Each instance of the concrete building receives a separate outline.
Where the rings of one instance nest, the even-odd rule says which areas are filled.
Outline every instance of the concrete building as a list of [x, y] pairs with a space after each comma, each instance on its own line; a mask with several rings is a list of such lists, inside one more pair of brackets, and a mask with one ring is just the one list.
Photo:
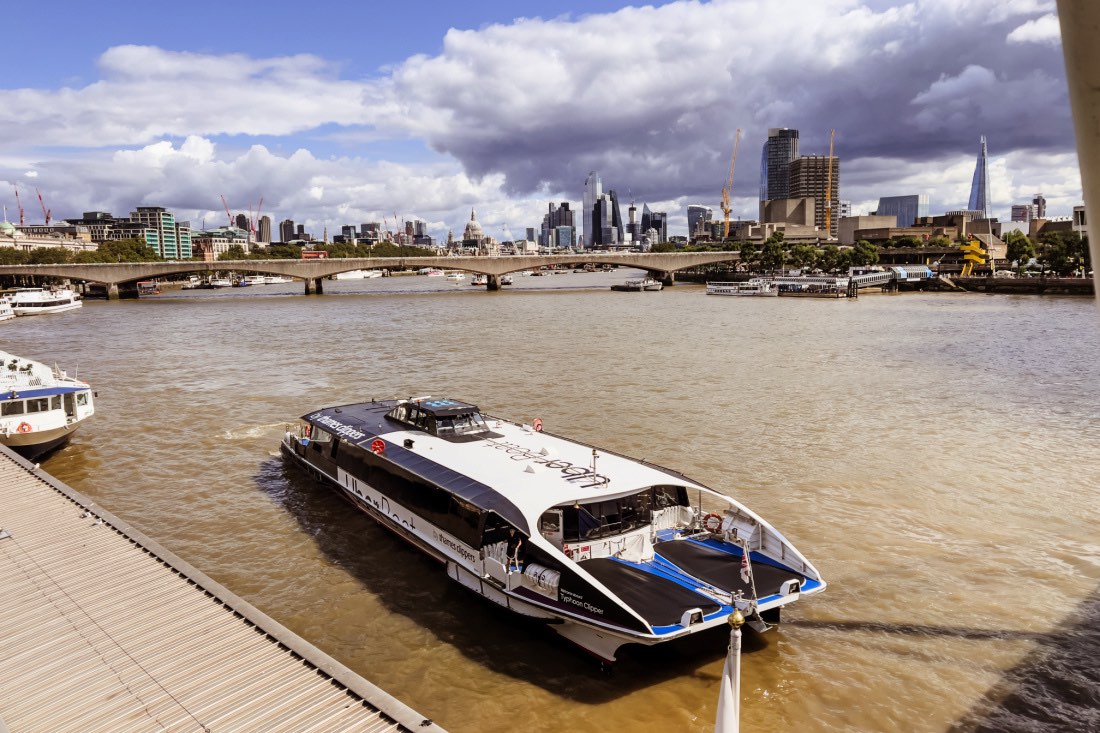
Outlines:
[[897, 218], [892, 215], [872, 215], [868, 216], [842, 217], [838, 225], [838, 244], [851, 246], [864, 237], [857, 237], [857, 232], [861, 230], [869, 230], [892, 229], [897, 227]]
[[1012, 222], [1029, 222], [1033, 219], [1038, 218], [1035, 204], [1017, 204], [1011, 206], [1011, 214], [1010, 218]]
[[[575, 216], [576, 212], [571, 209], [569, 202], [561, 202], [560, 206], [553, 203], [548, 204], [548, 213], [544, 215], [541, 227], [537, 240], [541, 246], [550, 246], [571, 247], [576, 245], [576, 225]], [[563, 242], [559, 239], [551, 240], [557, 236], [554, 232], [563, 227], [567, 227], [572, 231], [571, 240]], [[530, 230], [533, 239], [534, 230]]]
[[232, 246], [238, 246], [247, 252], [249, 248], [250, 238], [248, 231], [237, 227], [222, 227], [196, 232], [193, 238], [193, 246], [196, 255], [202, 256], [205, 261], [217, 260], [219, 256], [227, 253]]
[[778, 224], [814, 227], [816, 207], [814, 197], [796, 199], [792, 198], [762, 201], [760, 205], [760, 222], [766, 224]]
[[825, 219], [826, 199], [832, 207], [828, 235], [832, 238], [836, 236], [839, 219], [837, 208], [839, 201], [840, 173], [840, 158], [836, 156], [801, 156], [790, 164], [790, 198], [814, 198], [815, 224], [819, 229], [826, 230]]
[[1035, 218], [1046, 218], [1047, 213], [1046, 206], [1047, 203], [1045, 198], [1042, 193], [1037, 193], [1033, 196], [1032, 204], [1035, 208]]
[[898, 196], [881, 197], [874, 215], [879, 216], [894, 216], [896, 220], [896, 225], [905, 227], [913, 226], [918, 218], [929, 216], [929, 194], [911, 194]]
[[1078, 232], [1082, 238], [1088, 238], [1088, 226], [1085, 207], [1082, 205], [1073, 207], [1072, 222], [1072, 231]]

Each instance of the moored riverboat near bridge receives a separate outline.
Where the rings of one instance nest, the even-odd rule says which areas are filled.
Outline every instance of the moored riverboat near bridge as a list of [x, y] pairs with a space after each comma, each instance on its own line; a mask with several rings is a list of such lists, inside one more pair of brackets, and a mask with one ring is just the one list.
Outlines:
[[781, 607], [826, 587], [819, 573], [776, 529], [739, 502], [671, 470], [544, 432], [540, 421], [527, 425], [483, 415], [475, 405], [448, 398], [375, 401], [324, 408], [303, 416], [297, 427], [288, 427], [280, 448], [288, 459], [337, 487], [343, 496], [391, 530], [446, 566], [447, 575], [476, 593], [519, 614], [546, 622], [551, 629], [607, 663], [615, 660], [618, 649], [628, 643], [654, 645], [723, 625], [736, 607], [762, 632], [778, 621]]
[[94, 414], [93, 393], [89, 385], [69, 376], [56, 366], [52, 368], [42, 363], [0, 351], [0, 443], [14, 450], [30, 460], [64, 445], [80, 425]]

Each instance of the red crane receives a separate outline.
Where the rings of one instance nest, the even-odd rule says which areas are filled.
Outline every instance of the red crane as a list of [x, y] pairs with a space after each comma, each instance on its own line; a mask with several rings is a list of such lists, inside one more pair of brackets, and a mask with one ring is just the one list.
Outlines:
[[39, 190], [36, 188], [35, 190], [43, 212], [45, 223], [48, 226], [51, 220], [51, 211], [47, 209], [44, 203], [43, 198]]
[[19, 214], [19, 223], [21, 226], [25, 224], [25, 213], [20, 201], [18, 190], [17, 186], [13, 185], [17, 206]]
[[234, 224], [233, 217], [231, 213], [228, 205], [224, 196], [219, 194], [224, 207], [227, 214], [228, 222], [228, 226], [232, 227]]

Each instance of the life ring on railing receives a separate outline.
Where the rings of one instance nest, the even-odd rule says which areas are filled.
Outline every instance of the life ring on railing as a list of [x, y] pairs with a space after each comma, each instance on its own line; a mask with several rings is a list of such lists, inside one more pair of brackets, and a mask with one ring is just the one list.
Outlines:
[[723, 520], [722, 516], [716, 513], [709, 513], [704, 516], [701, 522], [702, 528], [711, 533], [716, 533], [721, 530]]
[[17, 428], [17, 433], [28, 433], [32, 431], [32, 427], [29, 423], [25, 422], [21, 422]]
[[303, 431], [303, 435], [306, 439], [311, 437], [311, 425], [308, 424], [304, 427]]

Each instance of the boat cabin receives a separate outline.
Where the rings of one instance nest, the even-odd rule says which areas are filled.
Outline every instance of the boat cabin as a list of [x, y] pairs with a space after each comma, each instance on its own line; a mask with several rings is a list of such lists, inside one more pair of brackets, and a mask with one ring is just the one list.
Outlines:
[[433, 399], [429, 400], [411, 400], [400, 403], [387, 413], [386, 417], [401, 424], [407, 429], [415, 429], [452, 442], [466, 442], [496, 436], [489, 428], [476, 405], [448, 399]]

